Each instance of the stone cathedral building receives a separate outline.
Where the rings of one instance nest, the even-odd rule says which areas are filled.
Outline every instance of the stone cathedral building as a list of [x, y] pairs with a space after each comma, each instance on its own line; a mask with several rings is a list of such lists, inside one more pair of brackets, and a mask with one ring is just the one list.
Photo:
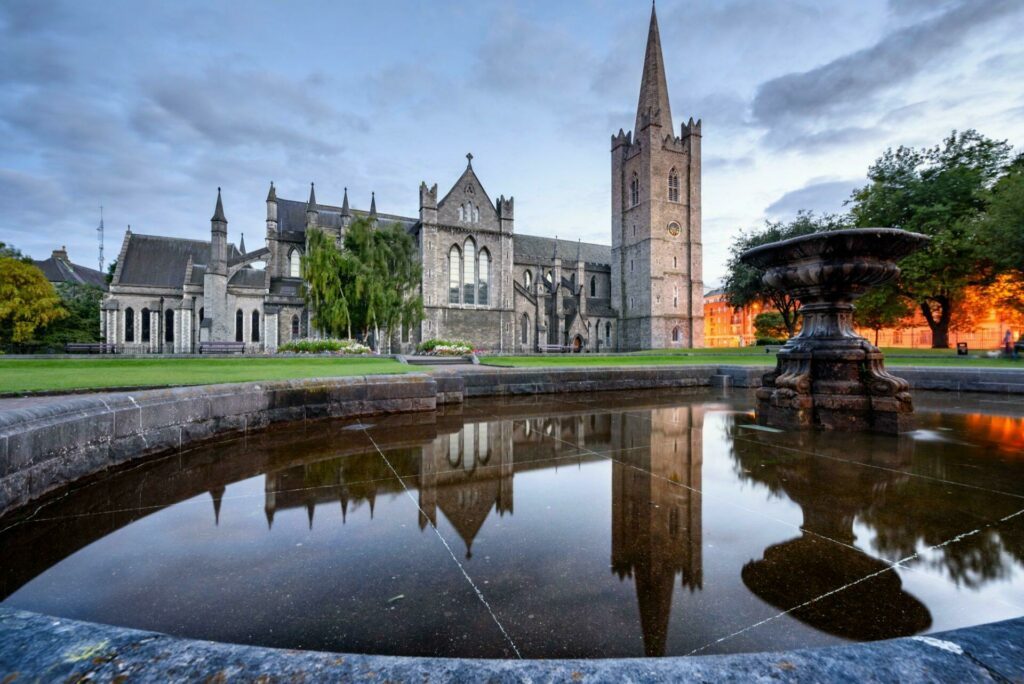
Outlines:
[[703, 345], [701, 226], [701, 123], [692, 119], [674, 131], [656, 13], [652, 11], [634, 130], [611, 136], [611, 247], [514, 233], [514, 199], [502, 195], [493, 200], [472, 168], [472, 155], [458, 180], [439, 198], [438, 185], [419, 185], [419, 216], [409, 217], [378, 213], [374, 196], [367, 211], [351, 208], [346, 188], [340, 204], [319, 204], [312, 184], [307, 201], [281, 198], [272, 182], [266, 201], [265, 245], [252, 251], [229, 241], [227, 217], [219, 188], [208, 242], [126, 232], [101, 318], [105, 339], [126, 352], [192, 353], [202, 341], [245, 342], [247, 352], [269, 351], [291, 339], [318, 335], [302, 293], [301, 262], [310, 228], [320, 229], [340, 240], [353, 220], [364, 217], [381, 224], [398, 223], [413, 236], [420, 251], [425, 318], [420, 325], [397, 334], [391, 350], [411, 351], [420, 340], [435, 338], [464, 339], [485, 350], [532, 353], [548, 345], [565, 345], [581, 351], [618, 351]]

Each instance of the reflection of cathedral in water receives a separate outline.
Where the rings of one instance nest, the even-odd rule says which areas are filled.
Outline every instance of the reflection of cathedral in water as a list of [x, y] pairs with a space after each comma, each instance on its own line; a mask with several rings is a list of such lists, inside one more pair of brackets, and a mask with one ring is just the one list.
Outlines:
[[700, 486], [701, 480], [703, 407], [685, 406], [642, 413], [616, 415], [613, 427], [614, 442], [622, 445], [612, 470], [612, 569], [622, 578], [632, 576], [635, 580], [646, 656], [664, 656], [675, 577], [680, 574], [682, 585], [692, 590], [701, 588], [702, 578]]
[[[701, 588], [701, 503], [698, 491], [701, 485], [703, 406], [644, 409], [629, 413], [600, 412], [473, 422], [469, 417], [421, 441], [421, 446], [387, 450], [388, 458], [410, 488], [418, 489], [419, 528], [437, 524], [439, 510], [465, 543], [466, 557], [471, 559], [473, 542], [493, 510], [500, 516], [513, 513], [513, 480], [515, 473], [612, 459], [611, 565], [620, 579], [632, 578], [635, 582], [646, 655], [664, 654], [675, 580], [681, 575], [681, 585], [692, 590]], [[278, 509], [306, 507], [311, 528], [317, 505], [340, 502], [342, 518], [366, 505], [371, 516], [375, 500], [379, 494], [400, 492], [402, 488], [373, 449], [363, 453], [299, 465], [266, 473], [266, 510], [269, 525]]]

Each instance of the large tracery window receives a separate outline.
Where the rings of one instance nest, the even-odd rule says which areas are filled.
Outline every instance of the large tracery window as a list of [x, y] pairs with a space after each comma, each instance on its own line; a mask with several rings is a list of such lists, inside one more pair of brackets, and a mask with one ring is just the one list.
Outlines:
[[638, 174], [634, 172], [632, 176], [630, 187], [630, 205], [635, 206], [639, 204], [639, 179]]
[[459, 303], [460, 299], [461, 271], [461, 255], [458, 247], [453, 245], [449, 252], [449, 303]]
[[471, 305], [475, 304], [475, 292], [476, 286], [474, 265], [476, 260], [476, 248], [475, 241], [471, 238], [467, 238], [464, 244], [463, 291], [463, 303]]
[[478, 275], [478, 303], [484, 307], [489, 304], [489, 286], [490, 264], [490, 257], [487, 249], [481, 249], [479, 254]]
[[301, 269], [300, 252], [296, 249], [292, 249], [289, 253], [289, 276], [297, 278], [301, 276]]
[[669, 173], [668, 180], [668, 198], [670, 202], [679, 202], [679, 193], [680, 187], [678, 174], [675, 168], [672, 168]]

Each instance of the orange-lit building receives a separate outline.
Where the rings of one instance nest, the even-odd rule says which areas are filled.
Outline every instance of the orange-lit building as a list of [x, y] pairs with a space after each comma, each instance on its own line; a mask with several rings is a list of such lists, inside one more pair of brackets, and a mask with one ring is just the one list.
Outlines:
[[[725, 300], [724, 292], [720, 289], [707, 292], [704, 297], [705, 347], [740, 347], [755, 344], [754, 319], [762, 310], [759, 305], [734, 310]], [[1003, 337], [1007, 329], [1011, 330], [1014, 341], [1024, 332], [1024, 326], [1012, 312], [995, 308], [989, 308], [976, 316], [969, 329], [950, 331], [950, 346], [954, 348], [957, 343], [966, 342], [971, 350], [994, 350], [1002, 347]], [[878, 347], [931, 348], [932, 333], [919, 309], [907, 324], [901, 327], [881, 329], [878, 335]], [[874, 344], [875, 340], [875, 330], [858, 328], [858, 333]]]

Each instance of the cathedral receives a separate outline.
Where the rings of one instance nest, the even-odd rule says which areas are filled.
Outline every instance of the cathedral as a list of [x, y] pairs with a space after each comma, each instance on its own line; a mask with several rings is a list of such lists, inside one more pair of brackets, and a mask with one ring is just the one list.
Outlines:
[[310, 229], [320, 229], [340, 241], [353, 220], [363, 217], [381, 225], [397, 223], [415, 239], [421, 260], [424, 318], [418, 326], [404, 328], [391, 339], [390, 351], [412, 351], [420, 341], [435, 338], [466, 340], [479, 350], [528, 353], [559, 347], [596, 352], [703, 346], [703, 298], [701, 240], [701, 122], [691, 119], [674, 132], [656, 13], [652, 10], [634, 129], [611, 137], [611, 246], [514, 233], [514, 198], [491, 198], [473, 169], [471, 153], [460, 177], [440, 199], [437, 185], [419, 185], [419, 216], [409, 217], [378, 213], [374, 196], [367, 211], [351, 208], [346, 188], [340, 205], [319, 203], [312, 184], [307, 201], [281, 198], [272, 182], [266, 200], [265, 245], [251, 251], [228, 240], [228, 222], [219, 188], [208, 242], [126, 232], [100, 318], [105, 340], [126, 353], [195, 353], [203, 342], [242, 342], [247, 352], [271, 351], [291, 339], [318, 336], [312, 313], [304, 301], [301, 262]]

